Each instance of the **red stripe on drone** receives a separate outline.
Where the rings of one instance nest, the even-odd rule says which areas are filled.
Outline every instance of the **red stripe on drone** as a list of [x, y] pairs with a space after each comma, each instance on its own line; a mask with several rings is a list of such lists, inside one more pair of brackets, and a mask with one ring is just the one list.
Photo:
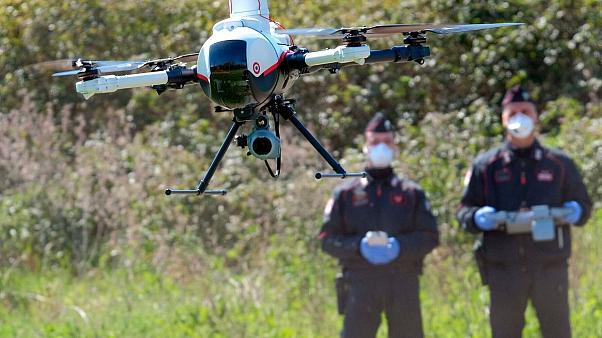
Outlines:
[[264, 71], [263, 76], [266, 76], [276, 69], [277, 69], [279, 65], [283, 62], [286, 56], [289, 52], [290, 51], [284, 51], [280, 56], [277, 62], [273, 65], [268, 68]]
[[197, 73], [197, 78], [203, 81], [208, 82], [209, 82], [209, 79], [205, 76], [201, 74]]

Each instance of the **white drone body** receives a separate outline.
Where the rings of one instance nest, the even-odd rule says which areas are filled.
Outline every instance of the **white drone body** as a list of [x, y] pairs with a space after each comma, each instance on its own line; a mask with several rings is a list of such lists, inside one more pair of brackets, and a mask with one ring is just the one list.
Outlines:
[[[301, 75], [324, 69], [334, 74], [343, 67], [383, 62], [402, 62], [415, 61], [420, 63], [431, 54], [429, 47], [424, 45], [426, 33], [446, 34], [517, 25], [516, 23], [485, 24], [394, 24], [349, 28], [304, 28], [286, 29], [269, 17], [268, 0], [229, 0], [230, 17], [215, 24], [210, 38], [205, 41], [199, 52], [170, 58], [144, 61], [69, 61], [72, 67], [77, 69], [54, 74], [55, 76], [78, 75], [82, 80], [76, 83], [76, 91], [87, 98], [99, 93], [109, 93], [121, 89], [141, 87], [151, 87], [161, 93], [169, 88], [180, 89], [190, 83], [198, 83], [203, 91], [216, 106], [216, 111], [231, 111], [233, 115], [232, 126], [208, 170], [195, 189], [185, 190], [166, 190], [166, 194], [224, 194], [226, 190], [207, 190], [207, 186], [231, 142], [235, 139], [238, 146], [248, 148], [250, 155], [265, 161], [270, 175], [274, 177], [279, 176], [281, 153], [279, 127], [280, 118], [290, 121], [303, 135], [329, 164], [336, 173], [317, 173], [315, 178], [365, 176], [365, 173], [347, 173], [343, 168], [296, 117], [293, 100], [284, 100], [284, 95]], [[321, 39], [341, 39], [343, 43], [334, 48], [311, 52], [294, 45], [291, 36], [303, 36]], [[367, 44], [368, 38], [378, 38], [397, 34], [404, 34], [404, 45], [382, 50], [371, 50]], [[253, 131], [248, 135], [236, 135], [238, 128], [247, 122], [253, 122]], [[178, 62], [192, 57], [196, 58], [196, 66], [190, 67]], [[147, 72], [125, 75], [114, 74], [144, 69], [151, 68]], [[276, 171], [273, 171], [267, 160], [277, 160]], [[270, 119], [275, 126], [270, 127]]]

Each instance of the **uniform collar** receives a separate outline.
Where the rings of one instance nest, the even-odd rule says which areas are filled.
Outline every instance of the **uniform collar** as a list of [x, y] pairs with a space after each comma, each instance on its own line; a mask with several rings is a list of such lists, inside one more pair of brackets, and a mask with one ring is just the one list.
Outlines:
[[504, 160], [505, 163], [509, 163], [518, 158], [527, 158], [532, 159], [538, 161], [543, 158], [543, 148], [536, 138], [533, 143], [530, 147], [518, 149], [512, 146], [509, 141], [505, 141], [501, 151], [501, 156]]
[[396, 180], [398, 180], [392, 168], [388, 167], [383, 169], [374, 169], [366, 168], [365, 170], [367, 174], [366, 178], [362, 178], [362, 185], [366, 186], [370, 184], [383, 184], [394, 185]]

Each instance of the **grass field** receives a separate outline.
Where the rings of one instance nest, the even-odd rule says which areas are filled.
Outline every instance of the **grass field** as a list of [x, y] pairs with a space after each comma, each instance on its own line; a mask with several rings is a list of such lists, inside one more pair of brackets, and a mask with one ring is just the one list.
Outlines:
[[[338, 335], [342, 320], [336, 313], [332, 279], [337, 269], [333, 261], [321, 253], [312, 241], [289, 243], [274, 238], [262, 255], [245, 264], [229, 268], [222, 257], [190, 255], [189, 262], [167, 267], [161, 271], [143, 263], [144, 257], [133, 258], [116, 269], [108, 265], [77, 276], [66, 270], [56, 269], [28, 270], [18, 263], [15, 268], [3, 270], [0, 282], [0, 337], [162, 337], [166, 336], [179, 337], [333, 337]], [[425, 332], [428, 337], [489, 337], [487, 317], [488, 291], [482, 287], [468, 250], [470, 246], [452, 247], [444, 244], [430, 256], [422, 280], [421, 294]], [[602, 337], [602, 265], [599, 241], [602, 235], [602, 212], [598, 212], [585, 229], [576, 229], [574, 251], [571, 267], [571, 292], [572, 324], [575, 337]], [[524, 337], [539, 337], [538, 326], [533, 310], [529, 307]], [[200, 268], [191, 268], [195, 260], [204, 262]], [[381, 325], [379, 337], [386, 337], [385, 325]]]

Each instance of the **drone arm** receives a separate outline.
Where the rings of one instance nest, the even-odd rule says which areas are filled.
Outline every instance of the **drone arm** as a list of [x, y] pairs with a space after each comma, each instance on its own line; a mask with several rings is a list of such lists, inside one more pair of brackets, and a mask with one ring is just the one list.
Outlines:
[[416, 45], [407, 45], [403, 46], [395, 46], [389, 49], [379, 50], [371, 50], [366, 58], [361, 62], [349, 62], [345, 63], [337, 62], [333, 62], [321, 64], [308, 64], [306, 55], [311, 54], [304, 50], [300, 50], [295, 53], [288, 55], [286, 60], [288, 67], [301, 70], [302, 73], [312, 73], [319, 70], [328, 69], [338, 69], [349, 66], [387, 62], [391, 62], [395, 63], [400, 62], [418, 61], [430, 55], [430, 49], [428, 46]]
[[159, 85], [168, 84], [168, 76], [167, 71], [159, 71], [147, 73], [126, 75], [121, 76], [111, 75], [102, 76], [88, 80], [76, 82], [76, 91], [81, 94], [87, 99], [95, 94], [104, 93], [109, 93], [114, 92], [120, 89], [124, 89]]
[[363, 64], [365, 59], [369, 56], [371, 52], [369, 47], [365, 45], [360, 46], [339, 46], [333, 49], [328, 49], [314, 52], [310, 52], [305, 49], [299, 49], [297, 52], [287, 55], [286, 62], [289, 68], [296, 69], [303, 69], [335, 63], [345, 64], [348, 63], [354, 63]]
[[371, 51], [370, 56], [364, 61], [368, 64], [372, 63], [389, 62], [397, 63], [398, 62], [407, 62], [422, 59], [430, 55], [430, 49], [428, 46], [416, 45], [408, 45], [406, 46], [395, 46], [389, 49], [381, 50], [377, 50]]
[[196, 67], [188, 68], [184, 66], [174, 66], [167, 70], [167, 74], [168, 80], [167, 85], [174, 88], [182, 88], [182, 86], [190, 82], [198, 82]]
[[310, 52], [304, 55], [304, 60], [308, 67], [332, 63], [334, 62], [339, 63], [356, 63], [363, 64], [365, 58], [370, 55], [370, 48], [365, 45], [360, 46], [339, 46], [333, 49], [328, 49], [314, 52]]
[[188, 68], [181, 66], [174, 66], [167, 70], [155, 71], [146, 73], [125, 75], [118, 76], [114, 75], [109, 75], [101, 76], [88, 80], [76, 82], [76, 91], [81, 94], [87, 99], [95, 94], [104, 93], [110, 93], [121, 89], [125, 89], [141, 87], [151, 87], [155, 88], [163, 86], [174, 88], [181, 88], [187, 83], [193, 81], [197, 81], [196, 74], [196, 67]]

